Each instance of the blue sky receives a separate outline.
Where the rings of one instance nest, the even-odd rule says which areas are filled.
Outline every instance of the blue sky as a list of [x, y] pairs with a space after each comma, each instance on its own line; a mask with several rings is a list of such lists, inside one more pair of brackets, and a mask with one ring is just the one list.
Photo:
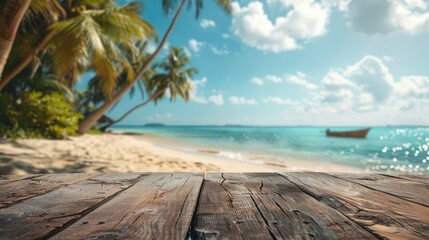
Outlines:
[[[249, 0], [233, 1], [233, 12], [231, 16], [224, 14], [212, 1], [204, 0], [205, 6], [200, 18], [196, 21], [194, 9], [183, 12], [168, 42], [172, 46], [184, 47], [191, 57], [191, 65], [199, 69], [200, 73], [192, 79], [195, 90], [188, 104], [180, 100], [172, 103], [166, 100], [138, 110], [122, 123], [126, 124], [143, 124], [149, 122], [160, 122], [177, 125], [192, 124], [298, 125], [387, 125], [408, 124], [429, 125], [429, 57], [429, 1], [417, 0], [267, 0], [255, 1]], [[172, 18], [163, 14], [160, 1], [142, 0], [144, 6], [143, 15], [156, 29], [159, 35], [163, 34]], [[136, 95], [132, 100], [127, 96], [108, 115], [115, 118], [142, 100]]]

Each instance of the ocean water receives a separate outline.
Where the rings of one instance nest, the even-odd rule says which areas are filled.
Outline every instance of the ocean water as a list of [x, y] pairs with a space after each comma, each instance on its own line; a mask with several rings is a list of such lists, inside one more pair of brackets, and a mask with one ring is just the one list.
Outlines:
[[[368, 172], [380, 172], [389, 173], [396, 172], [429, 174], [429, 127], [373, 127], [365, 139], [340, 138], [326, 137], [325, 133], [326, 127], [272, 127], [220, 126], [176, 126], [152, 127], [118, 126], [111, 130], [138, 133], [145, 133], [175, 140], [185, 145], [193, 146], [197, 149], [211, 150], [218, 151], [219, 156], [242, 161], [250, 160], [263, 161], [267, 159], [274, 159], [287, 163], [289, 159], [295, 159], [316, 165], [326, 163], [350, 166]], [[328, 127], [332, 130], [345, 130], [358, 129], [361, 127], [349, 128], [340, 128]]]

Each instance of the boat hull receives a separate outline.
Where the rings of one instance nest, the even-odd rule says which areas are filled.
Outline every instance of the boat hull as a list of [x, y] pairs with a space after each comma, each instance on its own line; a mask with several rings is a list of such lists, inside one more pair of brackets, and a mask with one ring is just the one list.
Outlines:
[[326, 135], [329, 137], [334, 137], [353, 138], [366, 138], [367, 135], [371, 128], [367, 128], [365, 129], [356, 130], [350, 131], [330, 131], [329, 128], [326, 132]]

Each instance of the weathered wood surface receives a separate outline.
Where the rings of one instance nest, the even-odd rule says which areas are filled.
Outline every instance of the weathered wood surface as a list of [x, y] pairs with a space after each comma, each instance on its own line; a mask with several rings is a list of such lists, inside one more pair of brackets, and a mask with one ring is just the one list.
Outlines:
[[[357, 183], [365, 187], [369, 188], [389, 194], [396, 196], [403, 199], [424, 205], [429, 207], [429, 187], [427, 183], [425, 185], [424, 183], [392, 176], [377, 174], [368, 174], [364, 176], [353, 174], [343, 174], [331, 174], [331, 175]], [[428, 180], [425, 182], [429, 182], [429, 178]]]
[[22, 176], [16, 175], [1, 175], [0, 178], [0, 185], [8, 184], [12, 182], [21, 180], [25, 179], [29, 179], [41, 176], [43, 175], [39, 174], [37, 175], [26, 175]]
[[190, 239], [377, 239], [381, 238], [396, 239], [429, 239], [429, 180], [428, 176], [371, 174], [280, 173], [210, 173], [206, 174], [166, 173], [125, 173], [121, 174], [64, 174], [21, 176], [0, 176], [0, 239]]
[[84, 180], [96, 175], [97, 174], [52, 174], [48, 175], [44, 175], [37, 177], [24, 178], [20, 180], [13, 180], [7, 184], [0, 185], [0, 208], [3, 208], [12, 204], [16, 202], [30, 198], [39, 195], [44, 194], [65, 185], [70, 184], [76, 183], [80, 181]]
[[312, 198], [286, 179], [275, 173], [260, 173], [258, 174], [207, 174], [196, 214], [194, 233], [197, 237], [208, 238], [215, 237], [219, 239], [296, 239], [300, 238], [333, 239], [377, 239], [373, 235], [335, 210]]
[[129, 174], [125, 175], [113, 174], [107, 174], [91, 178], [76, 184], [66, 186], [43, 195], [32, 198], [19, 203], [8, 208], [0, 209], [0, 238], [13, 239], [36, 239], [48, 236], [60, 228], [85, 214], [87, 210], [111, 196], [133, 184], [133, 181], [140, 177], [140, 174]]
[[128, 239], [132, 238], [137, 239], [183, 239], [187, 236], [203, 179], [203, 175], [184, 174], [179, 173], [175, 174], [151, 174], [135, 185], [96, 210], [92, 212], [51, 239]]
[[[355, 183], [351, 181], [331, 176], [324, 173], [285, 173], [286, 178], [294, 183], [311, 196], [340, 211], [345, 215], [369, 229], [375, 233], [383, 237], [395, 239], [429, 239], [429, 208], [383, 192], [374, 190]], [[396, 187], [392, 183], [392, 188]]]

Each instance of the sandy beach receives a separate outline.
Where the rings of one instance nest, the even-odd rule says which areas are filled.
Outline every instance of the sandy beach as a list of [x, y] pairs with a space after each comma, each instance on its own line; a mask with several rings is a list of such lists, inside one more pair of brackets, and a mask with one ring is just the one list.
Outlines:
[[143, 137], [113, 134], [106, 134], [102, 135], [88, 135], [62, 140], [53, 140], [31, 139], [14, 142], [2, 140], [0, 144], [0, 174], [22, 175], [27, 174], [77, 172], [184, 172], [235, 171], [267, 172], [276, 170], [270, 167], [255, 163], [255, 164], [231, 161], [224, 159], [202, 154], [194, 154], [157, 146]]
[[48, 173], [85, 172], [211, 172], [215, 171], [230, 172], [263, 172], [286, 171], [327, 171], [356, 172], [359, 170], [335, 165], [317, 165], [292, 159], [286, 163], [264, 160], [264, 164], [257, 159], [246, 161], [229, 159], [218, 156], [216, 151], [200, 149], [193, 151], [184, 151], [177, 145], [173, 145], [171, 141], [142, 136], [136, 136], [121, 134], [105, 134], [101, 135], [88, 135], [61, 140], [27, 139], [14, 141], [0, 140], [0, 175], [18, 175]]

